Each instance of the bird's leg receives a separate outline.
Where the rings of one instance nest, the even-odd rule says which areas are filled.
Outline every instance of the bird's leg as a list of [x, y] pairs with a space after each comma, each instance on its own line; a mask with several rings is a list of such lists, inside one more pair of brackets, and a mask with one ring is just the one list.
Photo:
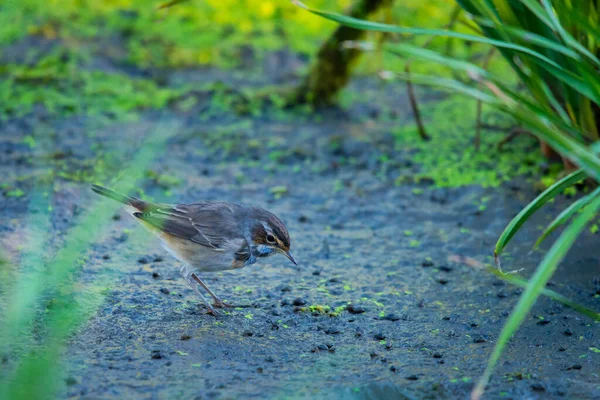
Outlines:
[[219, 314], [213, 307], [209, 301], [201, 294], [197, 288], [197, 285], [191, 277], [196, 277], [192, 270], [189, 269], [187, 265], [183, 265], [180, 270], [182, 276], [188, 284], [199, 297], [203, 300], [209, 311], [209, 313], [217, 317]]
[[203, 282], [198, 277], [195, 273], [191, 273], [191, 278], [193, 279], [199, 284], [211, 295], [214, 300], [214, 306], [220, 308], [230, 308], [234, 306], [232, 306], [224, 302], [209, 289], [207, 285]]

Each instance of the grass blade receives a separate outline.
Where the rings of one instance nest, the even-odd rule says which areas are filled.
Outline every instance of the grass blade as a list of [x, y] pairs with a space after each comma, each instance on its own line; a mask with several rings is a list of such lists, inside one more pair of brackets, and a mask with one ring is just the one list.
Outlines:
[[528, 283], [524, 291], [499, 336], [485, 371], [473, 390], [471, 398], [476, 400], [481, 397], [506, 344], [522, 323], [558, 266], [566, 254], [589, 221], [595, 218], [597, 210], [600, 206], [600, 197], [596, 197], [591, 202], [573, 221], [555, 242], [537, 268], [535, 273]]
[[[349, 27], [362, 30], [406, 34], [437, 36], [457, 38], [473, 42], [491, 45], [497, 47], [513, 50], [533, 57], [565, 73], [569, 73], [563, 67], [542, 54], [529, 48], [512, 43], [500, 40], [492, 39], [486, 37], [466, 34], [458, 32], [440, 29], [410, 28], [363, 20], [335, 13], [310, 8], [298, 0], [293, 0], [294, 4], [314, 14]], [[579, 61], [580, 57], [576, 56], [575, 60]]]
[[[454, 262], [476, 268], [485, 270], [500, 279], [512, 285], [517, 286], [522, 288], [526, 288], [528, 284], [527, 280], [516, 275], [504, 273], [492, 265], [482, 263], [472, 258], [461, 255], [452, 255], [448, 257], [448, 262]], [[571, 308], [576, 311], [596, 321], [600, 321], [600, 312], [595, 311], [579, 304], [556, 292], [547, 288], [541, 290], [541, 294], [551, 299]]]
[[499, 265], [499, 256], [508, 243], [520, 228], [531, 216], [531, 215], [545, 204], [559, 194], [566, 188], [585, 178], [587, 174], [582, 170], [577, 170], [558, 181], [543, 192], [519, 212], [510, 222], [503, 231], [496, 244], [494, 251], [494, 258]]
[[573, 203], [559, 214], [547, 227], [542, 234], [535, 243], [534, 247], [538, 247], [547, 237], [549, 235], [561, 225], [567, 222], [574, 215], [588, 205], [592, 200], [600, 195], [600, 188], [596, 188], [593, 192], [586, 196], [581, 198]]

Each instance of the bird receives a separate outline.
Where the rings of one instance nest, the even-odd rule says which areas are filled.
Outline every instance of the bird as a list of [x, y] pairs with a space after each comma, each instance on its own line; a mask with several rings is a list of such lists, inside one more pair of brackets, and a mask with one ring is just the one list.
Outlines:
[[[91, 185], [91, 189], [96, 193], [124, 204], [127, 211], [146, 228], [160, 238], [163, 247], [182, 264], [180, 274], [195, 293], [201, 298], [208, 308], [208, 313], [216, 316], [220, 315], [215, 308], [231, 307], [214, 294], [198, 275], [201, 272], [213, 272], [237, 269], [256, 263], [259, 259], [278, 254], [284, 254], [294, 265], [298, 264], [291, 251], [290, 235], [284, 223], [274, 214], [260, 207], [221, 201], [203, 201], [187, 204], [169, 204], [155, 203], [124, 195], [98, 185]], [[198, 284], [214, 299], [214, 307], [202, 294], [198, 289]]]

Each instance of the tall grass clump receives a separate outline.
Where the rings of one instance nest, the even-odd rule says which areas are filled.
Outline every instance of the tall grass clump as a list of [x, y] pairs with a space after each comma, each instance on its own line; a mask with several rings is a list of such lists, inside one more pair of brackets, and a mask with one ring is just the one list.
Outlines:
[[[492, 73], [471, 61], [453, 57], [412, 45], [406, 41], [386, 44], [385, 49], [410, 59], [417, 59], [440, 64], [463, 75], [464, 79], [453, 79], [411, 74], [409, 79], [415, 83], [430, 85], [465, 94], [513, 117], [516, 122], [539, 139], [546, 154], [554, 152], [559, 153], [568, 169], [576, 170], [554, 184], [525, 207], [509, 224], [501, 235], [493, 252], [499, 266], [500, 254], [515, 234], [533, 213], [568, 187], [588, 177], [600, 183], [600, 164], [598, 140], [600, 120], [600, 23], [599, 15], [600, 3], [596, 0], [566, 1], [534, 0], [456, 0], [469, 18], [474, 34], [462, 33], [441, 29], [428, 29], [400, 26], [359, 20], [335, 13], [311, 9], [301, 3], [295, 2], [314, 14], [353, 28], [400, 34], [403, 39], [410, 35], [443, 36], [486, 45], [500, 53], [515, 74], [517, 85], [510, 83], [506, 77]], [[600, 207], [600, 190], [594, 190], [569, 206], [550, 223], [536, 244], [537, 245], [560, 225], [566, 225], [562, 233], [554, 242], [526, 285], [523, 293], [500, 334], [485, 371], [473, 390], [472, 399], [480, 398], [508, 341], [522, 323], [558, 266], [586, 226], [597, 214]], [[408, 76], [401, 72], [392, 71], [397, 78], [407, 80]], [[600, 313], [590, 315], [600, 320]]]

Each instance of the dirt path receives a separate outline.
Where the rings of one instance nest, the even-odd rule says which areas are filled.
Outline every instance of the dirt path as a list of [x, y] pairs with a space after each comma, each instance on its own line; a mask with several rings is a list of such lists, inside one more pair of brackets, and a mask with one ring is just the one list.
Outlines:
[[[407, 117], [379, 121], [364, 104], [346, 111], [330, 111], [316, 115], [270, 109], [258, 116], [237, 115], [228, 110], [201, 112], [219, 93], [198, 93], [194, 107], [183, 112], [174, 106], [162, 113], [146, 112], [135, 122], [98, 125], [97, 119], [73, 117], [48, 121], [40, 114], [2, 122], [0, 172], [25, 188], [25, 196], [1, 199], [2, 243], [13, 257], [18, 253], [14, 242], [24, 233], [29, 195], [36, 178], [49, 166], [73, 172], [84, 170], [99, 173], [99, 158], [109, 186], [111, 173], [124, 167], [156, 124], [173, 133], [142, 184], [144, 193], [161, 201], [190, 202], [204, 198], [256, 203], [271, 210], [285, 220], [292, 238], [292, 248], [301, 266], [297, 272], [284, 257], [274, 257], [239, 271], [202, 276], [224, 300], [240, 306], [219, 320], [208, 315], [178, 274], [178, 265], [151, 237], [122, 212], [106, 222], [108, 229], [90, 250], [80, 276], [83, 285], [106, 287], [104, 300], [99, 309], [69, 343], [65, 353], [68, 372], [64, 397], [101, 398], [371, 398], [465, 398], [487, 361], [497, 335], [521, 292], [482, 272], [446, 261], [451, 254], [464, 254], [486, 262], [497, 237], [508, 220], [535, 194], [528, 183], [517, 181], [496, 189], [473, 186], [459, 189], [437, 188], [430, 182], [394, 184], [399, 172], [410, 174], [420, 168], [402, 148], [395, 149], [389, 130]], [[591, 398], [600, 394], [600, 337], [597, 324], [543, 298], [509, 345], [488, 389], [490, 398]], [[596, 236], [585, 233], [557, 275], [553, 289], [591, 308], [600, 309], [597, 293], [598, 259], [595, 250]], [[98, 201], [84, 183], [56, 175], [52, 239], [56, 248], [78, 215]], [[523, 274], [528, 276], [544, 253], [528, 253], [541, 225], [569, 203], [562, 198], [544, 210], [517, 238], [504, 262], [507, 268], [524, 268]], [[37, 135], [38, 145], [34, 150], [22, 143], [28, 132], [54, 131], [52, 136]], [[396, 109], [403, 109], [404, 100], [399, 99]], [[361, 84], [352, 89], [360, 96]], [[116, 155], [107, 150], [122, 148]], [[383, 164], [382, 153], [391, 161]]]

